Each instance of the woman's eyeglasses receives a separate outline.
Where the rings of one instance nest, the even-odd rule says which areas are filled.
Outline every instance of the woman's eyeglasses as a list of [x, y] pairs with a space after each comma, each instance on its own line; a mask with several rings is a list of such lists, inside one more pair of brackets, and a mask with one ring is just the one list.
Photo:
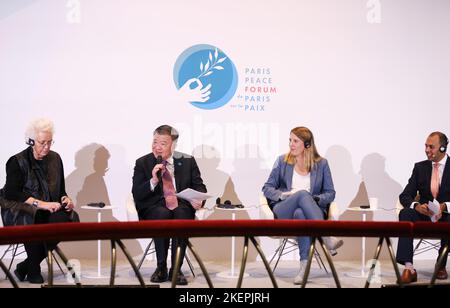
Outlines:
[[54, 145], [55, 141], [53, 140], [49, 140], [51, 141], [46, 141], [40, 142], [42, 141], [36, 141], [36, 143], [43, 147], [52, 147], [50, 146]]

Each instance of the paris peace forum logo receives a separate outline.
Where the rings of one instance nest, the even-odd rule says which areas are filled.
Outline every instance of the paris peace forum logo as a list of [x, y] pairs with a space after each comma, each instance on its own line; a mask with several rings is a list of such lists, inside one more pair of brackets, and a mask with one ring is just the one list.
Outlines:
[[202, 44], [193, 46], [184, 51], [177, 59], [174, 69], [174, 81], [180, 95], [183, 99], [198, 108], [206, 110], [212, 110], [220, 108], [229, 103], [234, 96], [236, 92], [238, 84], [238, 74], [235, 66], [231, 59], [220, 49], [211, 45]]

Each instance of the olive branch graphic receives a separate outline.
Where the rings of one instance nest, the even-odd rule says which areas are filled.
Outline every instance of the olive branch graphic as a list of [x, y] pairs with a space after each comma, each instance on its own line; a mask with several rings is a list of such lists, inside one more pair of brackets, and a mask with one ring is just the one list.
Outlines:
[[223, 63], [227, 58], [228, 57], [224, 57], [219, 59], [219, 52], [217, 48], [216, 47], [214, 54], [214, 62], [213, 59], [213, 55], [210, 51], [209, 54], [209, 58], [206, 63], [204, 65], [202, 60], [200, 64], [200, 68], [201, 74], [196, 78], [198, 79], [212, 75], [215, 71], [215, 70], [219, 71], [224, 70], [224, 67], [220, 65], [219, 64]]

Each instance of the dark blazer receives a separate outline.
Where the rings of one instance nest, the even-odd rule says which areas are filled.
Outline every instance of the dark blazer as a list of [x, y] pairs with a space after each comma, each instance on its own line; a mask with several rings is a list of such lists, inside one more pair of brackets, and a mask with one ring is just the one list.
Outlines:
[[[7, 176], [5, 186], [0, 192], [0, 200], [1, 212], [4, 225], [26, 225], [36, 223], [45, 223], [48, 221], [49, 211], [39, 210], [35, 207], [24, 203], [30, 197], [49, 202], [61, 202], [61, 198], [67, 195], [65, 188], [64, 170], [61, 158], [56, 152], [50, 151], [46, 157], [39, 163], [33, 156], [33, 149], [29, 146], [27, 149], [15, 155], [9, 159], [6, 165]], [[77, 223], [79, 219], [77, 212], [73, 211], [70, 214], [70, 220]]]
[[[140, 218], [143, 212], [150, 208], [158, 206], [165, 206], [165, 201], [163, 191], [162, 183], [159, 183], [152, 193], [151, 188], [150, 181], [152, 177], [152, 172], [157, 162], [157, 160], [153, 153], [152, 153], [138, 159], [134, 168], [133, 185], [132, 191], [137, 210]], [[176, 189], [178, 193], [188, 188], [201, 192], [207, 193], [206, 185], [204, 185], [199, 168], [194, 158], [186, 154], [175, 152], [173, 156], [174, 158], [175, 175]], [[179, 204], [184, 204], [190, 207], [194, 211], [190, 203], [184, 200], [178, 199]]]
[[[418, 193], [420, 197], [419, 204], [424, 204], [434, 200], [431, 190], [431, 186], [432, 170], [433, 166], [431, 161], [427, 160], [415, 164], [412, 175], [406, 187], [400, 196], [400, 202], [405, 208], [409, 208], [416, 198]], [[437, 200], [441, 203], [450, 202], [450, 159], [447, 158], [446, 166], [445, 167]]]

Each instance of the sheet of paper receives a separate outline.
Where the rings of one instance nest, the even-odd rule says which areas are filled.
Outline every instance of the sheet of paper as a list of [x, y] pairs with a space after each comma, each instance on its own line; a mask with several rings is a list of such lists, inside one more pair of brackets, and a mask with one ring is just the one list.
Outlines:
[[199, 192], [189, 188], [181, 192], [176, 194], [177, 197], [190, 202], [195, 201], [203, 201], [211, 198], [214, 196], [208, 195], [209, 194]]
[[432, 201], [434, 202], [429, 202], [428, 207], [430, 211], [434, 214], [431, 218], [431, 219], [433, 223], [438, 221], [438, 216], [440, 213], [440, 205], [438, 201], [436, 200]]

